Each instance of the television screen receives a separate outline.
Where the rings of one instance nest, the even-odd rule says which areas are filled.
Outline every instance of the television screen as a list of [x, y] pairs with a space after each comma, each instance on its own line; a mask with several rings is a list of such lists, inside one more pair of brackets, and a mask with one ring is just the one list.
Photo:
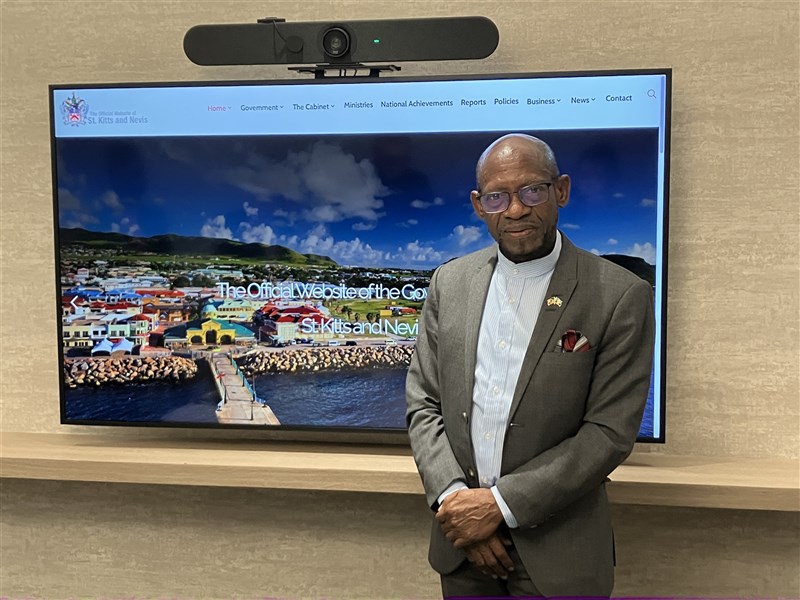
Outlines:
[[470, 203], [477, 159], [487, 145], [505, 133], [522, 132], [540, 137], [554, 149], [561, 171], [572, 176], [571, 201], [559, 214], [559, 229], [577, 245], [624, 267], [654, 285], [657, 321], [656, 359], [639, 441], [663, 441], [666, 249], [670, 74], [669, 70], [415, 79], [350, 79], [261, 82], [51, 86], [51, 110], [63, 423], [403, 432], [404, 386], [431, 274], [439, 264], [493, 243]]

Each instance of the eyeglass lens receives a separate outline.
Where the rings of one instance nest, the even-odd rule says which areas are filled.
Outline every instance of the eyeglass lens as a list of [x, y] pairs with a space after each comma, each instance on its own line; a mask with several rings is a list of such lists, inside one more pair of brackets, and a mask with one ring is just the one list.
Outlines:
[[[511, 198], [511, 194], [507, 192], [495, 192], [480, 196], [481, 203], [485, 211], [492, 213], [505, 211], [510, 204]], [[527, 206], [535, 206], [544, 202], [547, 200], [548, 185], [538, 185], [534, 186], [527, 186], [518, 190], [517, 194], [521, 202]]]

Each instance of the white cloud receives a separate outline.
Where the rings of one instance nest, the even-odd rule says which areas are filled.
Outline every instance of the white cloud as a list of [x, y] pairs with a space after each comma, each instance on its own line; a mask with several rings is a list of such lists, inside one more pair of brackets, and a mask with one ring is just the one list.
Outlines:
[[458, 225], [454, 228], [450, 237], [455, 239], [459, 247], [465, 247], [475, 242], [481, 238], [482, 234], [482, 230], [479, 227]]
[[382, 264], [383, 255], [381, 251], [373, 248], [367, 243], [363, 242], [357, 237], [349, 241], [343, 240], [337, 241], [327, 231], [324, 225], [320, 224], [310, 230], [305, 238], [298, 242], [297, 236], [286, 239], [287, 246], [294, 248], [303, 253], [319, 254], [329, 256], [341, 265], [377, 266]]
[[408, 220], [398, 223], [397, 225], [404, 228], [408, 228], [413, 227], [419, 224], [419, 221], [416, 219], [408, 219]]
[[656, 200], [648, 198], [643, 198], [640, 203], [640, 206], [645, 207], [647, 208], [656, 206], [657, 203]]
[[568, 223], [564, 223], [559, 226], [562, 228], [568, 230], [578, 230], [581, 228], [580, 225], [576, 224]]
[[[380, 198], [390, 193], [378, 177], [373, 164], [367, 159], [358, 160], [351, 154], [347, 154], [337, 145], [324, 142], [316, 142], [309, 152], [298, 153], [290, 157], [290, 161], [294, 162], [304, 185], [310, 193], [313, 202], [329, 209], [327, 215], [330, 221], [356, 217], [370, 221], [379, 219], [378, 210], [383, 207], [383, 202]], [[313, 220], [317, 217], [312, 210], [310, 215]]]
[[240, 228], [242, 232], [241, 236], [241, 240], [247, 243], [258, 243], [266, 245], [271, 245], [275, 243], [277, 237], [272, 228], [265, 224], [261, 224], [257, 226], [253, 226], [245, 222], [240, 223]]
[[352, 225], [352, 229], [356, 231], [369, 231], [375, 229], [376, 225], [375, 223], [356, 222]]
[[303, 184], [300, 174], [295, 170], [294, 166], [286, 163], [275, 163], [256, 154], [249, 154], [244, 157], [242, 164], [229, 168], [223, 177], [230, 183], [262, 200], [267, 200], [275, 196], [281, 196], [293, 200], [300, 200], [303, 195]]
[[297, 247], [299, 242], [299, 236], [295, 235], [288, 237], [283, 233], [278, 239], [282, 244], [287, 246], [293, 248]]
[[323, 205], [321, 206], [317, 206], [310, 210], [305, 211], [304, 215], [307, 220], [314, 222], [319, 222], [324, 223], [335, 222], [341, 220], [341, 213], [332, 205]]
[[[263, 141], [241, 141], [223, 146], [215, 140], [191, 145], [191, 149], [179, 142], [166, 141], [161, 144], [162, 151], [169, 159], [191, 165], [203, 162], [214, 165], [205, 175], [209, 181], [220, 181], [252, 194], [253, 199], [248, 200], [251, 210], [260, 205], [252, 200], [267, 202], [280, 198], [285, 218], [291, 214], [315, 222], [321, 217], [326, 222], [336, 222], [348, 219], [359, 219], [367, 222], [379, 219], [384, 198], [391, 192], [381, 181], [371, 160], [358, 157], [344, 150], [341, 145], [327, 141], [315, 141], [311, 137], [303, 150], [288, 151], [280, 158], [268, 157], [269, 152], [263, 150]], [[220, 147], [225, 147], [225, 152], [220, 155]]]
[[[320, 223], [307, 233], [304, 238], [280, 236], [279, 241], [300, 252], [328, 255], [342, 265], [356, 265], [368, 267], [394, 265], [410, 265], [427, 266], [439, 264], [452, 255], [439, 250], [433, 246], [417, 240], [398, 247], [393, 251], [383, 251], [375, 248], [357, 237], [351, 240], [336, 240], [328, 231], [325, 225]], [[458, 225], [454, 228], [447, 239], [450, 247], [463, 248], [481, 239], [483, 230], [479, 227]], [[401, 224], [407, 226], [408, 221]]]
[[609, 238], [607, 242], [610, 245], [616, 245], [619, 243], [617, 239], [611, 238]]
[[300, 242], [300, 251], [303, 253], [315, 253], [320, 254], [328, 252], [333, 246], [334, 241], [332, 236], [328, 235], [326, 228], [323, 224], [319, 224], [310, 231], [308, 233], [305, 239]]
[[258, 207], [252, 206], [247, 202], [244, 202], [243, 207], [245, 214], [250, 217], [259, 215], [258, 214]]
[[127, 234], [132, 236], [136, 234], [140, 231], [140, 226], [137, 224], [131, 224], [130, 219], [126, 217], [122, 219], [119, 224], [115, 222], [111, 223], [111, 231], [116, 233], [121, 232], [123, 228], [127, 228]]
[[334, 258], [341, 264], [372, 266], [376, 266], [381, 264], [382, 255], [381, 251], [373, 248], [367, 243], [362, 242], [358, 237], [350, 241], [340, 241], [335, 243], [331, 253]]
[[411, 206], [415, 208], [422, 209], [426, 209], [432, 206], [439, 206], [444, 205], [444, 200], [440, 197], [436, 197], [431, 202], [416, 199], [411, 202]]
[[593, 247], [590, 251], [591, 253], [599, 256], [600, 255], [600, 251], [598, 249], [594, 248]]
[[58, 188], [58, 206], [61, 211], [66, 211], [81, 210], [81, 202], [71, 191], [65, 188]]
[[291, 227], [294, 226], [299, 217], [298, 213], [294, 211], [290, 212], [283, 209], [277, 209], [273, 211], [273, 216], [274, 216], [280, 219], [284, 219], [286, 224]]
[[[329, 256], [339, 264], [368, 267], [415, 264], [421, 266], [440, 264], [445, 258], [444, 254], [431, 246], [427, 246], [417, 240], [397, 248], [393, 251], [385, 251], [375, 248], [358, 237], [348, 240], [337, 240], [328, 231], [324, 224], [318, 224], [303, 237], [282, 235], [276, 238], [282, 244], [304, 254], [316, 254]], [[468, 239], [472, 235], [467, 226], [461, 234]]]
[[441, 263], [444, 257], [443, 253], [436, 250], [430, 246], [425, 246], [416, 240], [405, 245], [406, 246], [398, 247], [396, 253], [391, 255], [391, 260], [400, 263], [421, 263], [425, 264], [432, 263]]
[[288, 153], [284, 159], [277, 161], [265, 157], [257, 151], [235, 147], [226, 159], [231, 165], [218, 171], [216, 176], [264, 201], [279, 197], [301, 205], [300, 215], [306, 220], [314, 222], [336, 222], [351, 218], [358, 218], [368, 221], [376, 220], [383, 205], [382, 197], [390, 192], [382, 183], [372, 162], [367, 159], [358, 160], [354, 155], [346, 152], [338, 145], [330, 142], [318, 141], [309, 146], [306, 150]]
[[624, 197], [624, 194], [620, 192], [618, 192], [613, 194], [613, 198], [619, 199]]
[[90, 212], [85, 211], [82, 203], [79, 198], [68, 189], [63, 187], [58, 189], [59, 219], [59, 225], [68, 228], [85, 228], [86, 226], [99, 224], [99, 219]]
[[99, 224], [99, 219], [93, 215], [89, 213], [75, 212], [77, 213], [73, 213], [73, 218], [67, 220], [63, 225], [64, 227], [71, 228], [84, 228], [89, 225], [95, 225]]
[[200, 233], [202, 237], [229, 239], [234, 239], [230, 228], [226, 227], [224, 215], [216, 215], [218, 216], [206, 220], [206, 222], [202, 227]]
[[105, 192], [101, 198], [101, 201], [109, 208], [115, 211], [120, 211], [124, 209], [124, 207], [121, 202], [118, 195], [114, 191], [108, 190], [110, 191]]
[[642, 244], [635, 243], [627, 250], [626, 254], [642, 258], [648, 263], [654, 265], [656, 261], [656, 254], [655, 247], [649, 242]]

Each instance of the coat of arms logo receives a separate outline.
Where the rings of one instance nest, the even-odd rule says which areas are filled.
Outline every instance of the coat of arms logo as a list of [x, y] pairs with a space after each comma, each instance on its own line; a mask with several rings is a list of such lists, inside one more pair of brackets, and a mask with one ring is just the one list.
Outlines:
[[73, 91], [73, 95], [62, 102], [61, 106], [61, 110], [64, 121], [65, 124], [74, 126], [81, 125], [85, 123], [88, 110], [88, 105], [85, 100], [77, 97]]

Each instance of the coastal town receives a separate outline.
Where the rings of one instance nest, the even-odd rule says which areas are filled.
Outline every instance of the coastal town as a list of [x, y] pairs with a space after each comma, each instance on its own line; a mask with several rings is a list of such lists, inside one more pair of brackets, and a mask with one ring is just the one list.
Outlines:
[[[399, 300], [400, 294], [385, 293], [386, 298], [370, 298], [353, 302], [316, 299], [285, 294], [278, 298], [236, 298], [224, 293], [226, 283], [203, 286], [176, 287], [173, 282], [187, 276], [181, 275], [171, 279], [145, 266], [109, 267], [96, 260], [95, 269], [83, 265], [62, 275], [62, 345], [66, 356], [108, 356], [114, 354], [161, 354], [184, 350], [197, 350], [209, 346], [231, 346], [242, 350], [259, 346], [277, 348], [305, 344], [310, 346], [382, 342], [387, 343], [412, 341], [416, 333], [416, 319], [422, 301], [410, 299]], [[193, 270], [189, 275], [207, 280], [240, 279], [244, 277], [242, 270], [222, 266]], [[325, 296], [324, 289], [338, 287], [331, 283], [315, 282], [306, 296]], [[275, 287], [290, 290], [298, 287], [295, 282], [278, 282]]]
[[[215, 257], [167, 260], [145, 257], [128, 259], [109, 249], [87, 251], [86, 247], [71, 247], [61, 259], [61, 324], [65, 387], [69, 388], [156, 382], [178, 383], [196, 377], [198, 361], [210, 365], [221, 400], [218, 410], [225, 411], [238, 383], [246, 402], [259, 400], [250, 382], [254, 375], [286, 372], [375, 368], [401, 368], [409, 365], [418, 326], [417, 319], [426, 292], [427, 274], [388, 270], [378, 273], [326, 265], [300, 268], [280, 263], [225, 264]], [[220, 383], [227, 368], [233, 371]]]

